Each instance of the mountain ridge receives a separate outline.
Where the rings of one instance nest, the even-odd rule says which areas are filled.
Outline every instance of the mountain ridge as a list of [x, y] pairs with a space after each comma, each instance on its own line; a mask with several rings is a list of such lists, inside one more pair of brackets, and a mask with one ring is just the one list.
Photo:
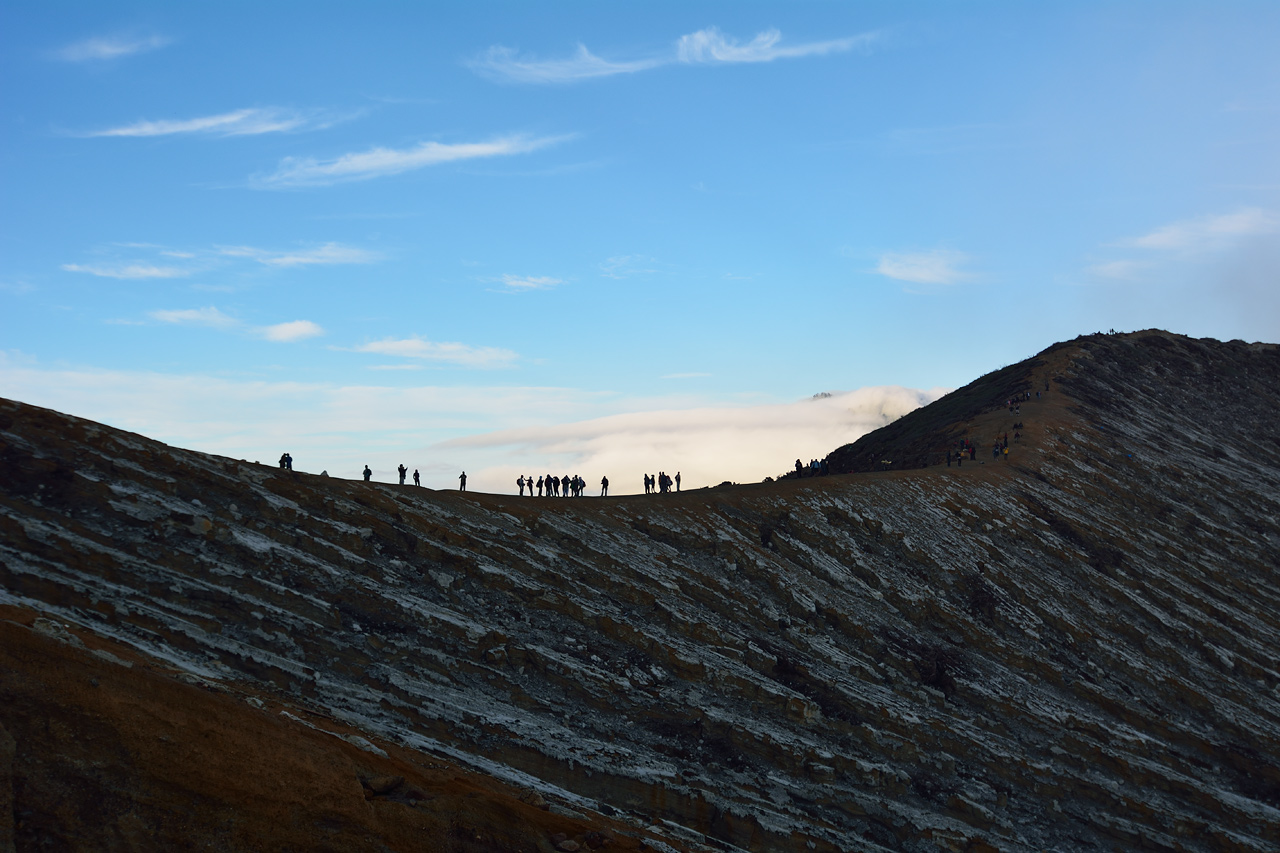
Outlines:
[[[663, 844], [679, 849], [1059, 849], [1120, 845], [1195, 850], [1263, 850], [1280, 842], [1280, 593], [1274, 556], [1280, 548], [1280, 440], [1271, 425], [1280, 406], [1280, 347], [1194, 340], [1155, 330], [1058, 343], [831, 453], [832, 470], [877, 456], [895, 463], [886, 471], [648, 496], [558, 501], [347, 482], [198, 454], [11, 401], [0, 403], [2, 603], [29, 632], [38, 617], [125, 647], [235, 696], [251, 694], [425, 756], [448, 755], [533, 789], [589, 826], [611, 824], [612, 845]], [[1009, 420], [1002, 402], [1022, 389], [1024, 438], [1004, 461], [911, 468], [965, 434], [983, 449]], [[549, 837], [510, 833], [487, 849], [555, 849]], [[0, 712], [17, 750], [41, 741], [25, 722]], [[36, 810], [15, 781], [15, 809]], [[445, 833], [420, 849], [465, 843]], [[345, 811], [340, 830], [354, 834], [358, 818]], [[73, 766], [57, 777], [89, 784]], [[62, 831], [50, 812], [41, 831]]]

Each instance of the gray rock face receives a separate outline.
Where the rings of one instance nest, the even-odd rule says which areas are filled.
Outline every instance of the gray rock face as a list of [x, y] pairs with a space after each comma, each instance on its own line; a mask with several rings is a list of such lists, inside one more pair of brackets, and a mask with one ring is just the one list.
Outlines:
[[[1015, 419], [1027, 423], [1007, 462], [882, 472], [652, 496], [560, 501], [426, 490], [317, 477], [190, 452], [17, 402], [0, 403], [0, 603], [24, 605], [122, 641], [208, 681], [254, 680], [292, 701], [416, 749], [439, 751], [584, 808], [624, 811], [661, 827], [674, 844], [769, 850], [1103, 849], [1268, 850], [1280, 846], [1280, 349], [1194, 340], [1154, 332], [1091, 338], [1052, 348], [981, 387], [990, 404], [964, 407], [964, 419], [898, 427], [916, 457], [967, 434], [983, 449]], [[1048, 383], [1051, 391], [1010, 418], [1003, 400]]]

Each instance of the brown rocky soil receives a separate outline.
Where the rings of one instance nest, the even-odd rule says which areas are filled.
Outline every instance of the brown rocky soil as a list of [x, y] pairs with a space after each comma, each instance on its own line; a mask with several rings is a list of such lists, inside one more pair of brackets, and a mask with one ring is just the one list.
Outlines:
[[[1149, 333], [1079, 339], [1002, 370], [832, 455], [833, 465], [890, 460], [892, 470], [655, 496], [602, 499], [531, 499], [341, 481], [195, 453], [17, 402], [0, 401], [0, 725], [0, 844], [8, 815], [16, 849], [237, 849], [548, 850], [605, 841], [608, 849], [783, 850], [1276, 849], [1280, 844], [1280, 431], [1280, 348]], [[1026, 438], [1000, 463], [981, 451], [1014, 420], [1000, 404], [1012, 393], [1051, 383], [1047, 398], [1022, 404]], [[982, 465], [914, 467], [962, 434], [975, 437]]]

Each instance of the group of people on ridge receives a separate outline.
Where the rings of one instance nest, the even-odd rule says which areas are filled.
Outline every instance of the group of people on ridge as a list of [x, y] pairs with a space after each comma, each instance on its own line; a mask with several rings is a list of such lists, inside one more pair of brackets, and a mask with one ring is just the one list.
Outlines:
[[[587, 483], [581, 476], [577, 475], [560, 477], [548, 474], [540, 477], [535, 481], [531, 476], [521, 475], [516, 481], [520, 496], [523, 496], [527, 486], [529, 497], [538, 496], [580, 497], [584, 495]], [[607, 495], [608, 483], [608, 477], [602, 477], [601, 484], [601, 496]]]
[[680, 492], [681, 475], [678, 471], [673, 478], [660, 471], [656, 476], [647, 474], [644, 475], [644, 482], [645, 494], [671, 492], [674, 485], [674, 491]]

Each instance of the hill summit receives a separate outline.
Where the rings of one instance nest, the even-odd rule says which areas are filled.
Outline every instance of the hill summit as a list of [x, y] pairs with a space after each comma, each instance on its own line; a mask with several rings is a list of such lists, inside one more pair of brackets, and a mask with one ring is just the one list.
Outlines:
[[[0, 837], [11, 849], [446, 850], [1277, 850], [1280, 832], [1280, 347], [1146, 332], [1078, 338], [986, 376], [828, 456], [830, 476], [648, 496], [568, 500], [447, 492], [319, 477], [184, 450], [16, 401], [0, 401]], [[976, 452], [948, 465], [966, 441]]]

